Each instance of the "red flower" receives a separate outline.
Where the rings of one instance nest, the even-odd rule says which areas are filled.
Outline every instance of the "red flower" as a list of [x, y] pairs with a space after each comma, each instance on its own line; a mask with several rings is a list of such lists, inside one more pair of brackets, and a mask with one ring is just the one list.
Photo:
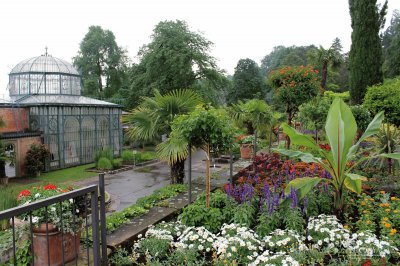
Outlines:
[[362, 265], [363, 266], [372, 266], [372, 264], [371, 260], [367, 259]]
[[29, 190], [25, 189], [26, 190], [22, 190], [19, 194], [17, 198], [19, 201], [21, 197], [25, 197], [30, 195], [31, 194]]
[[50, 184], [50, 183], [43, 188], [46, 190], [56, 190], [57, 188], [54, 184]]

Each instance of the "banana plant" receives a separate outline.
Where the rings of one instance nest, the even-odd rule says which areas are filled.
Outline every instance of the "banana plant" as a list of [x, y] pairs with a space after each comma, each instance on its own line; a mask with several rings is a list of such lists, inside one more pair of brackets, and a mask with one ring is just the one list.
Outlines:
[[[362, 156], [358, 159], [357, 153], [360, 143], [366, 138], [378, 133], [382, 122], [384, 118], [383, 112], [378, 113], [370, 123], [361, 138], [353, 145], [357, 131], [357, 125], [353, 115], [349, 107], [341, 99], [336, 98], [330, 107], [325, 126], [325, 131], [331, 150], [329, 151], [320, 148], [311, 136], [299, 133], [294, 129], [286, 124], [282, 124], [283, 131], [289, 136], [293, 144], [304, 146], [317, 151], [320, 157], [315, 156], [310, 153], [283, 149], [274, 149], [274, 151], [293, 158], [297, 158], [308, 163], [312, 162], [320, 164], [326, 171], [330, 173], [331, 178], [309, 177], [293, 179], [284, 190], [288, 194], [293, 186], [298, 192], [301, 199], [318, 184], [322, 181], [328, 182], [333, 188], [334, 192], [334, 206], [336, 215], [341, 215], [345, 202], [345, 195], [344, 193], [346, 189], [359, 194], [361, 191], [362, 182], [367, 178], [351, 172], [355, 167], [364, 161], [373, 157], [383, 157], [396, 159], [400, 160], [400, 153], [384, 154], [376, 154], [369, 157]], [[354, 162], [350, 167], [348, 162]]]

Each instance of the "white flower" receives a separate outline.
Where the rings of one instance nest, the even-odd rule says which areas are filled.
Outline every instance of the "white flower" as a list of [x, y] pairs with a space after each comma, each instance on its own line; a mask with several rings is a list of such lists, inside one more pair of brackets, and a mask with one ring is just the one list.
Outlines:
[[42, 195], [40, 193], [36, 193], [34, 196], [36, 198], [38, 198]]
[[200, 251], [203, 250], [204, 247], [201, 245], [199, 245], [198, 248]]
[[236, 252], [237, 250], [235, 246], [232, 246], [231, 249], [233, 252]]
[[39, 217], [35, 216], [33, 216], [32, 219], [32, 223], [37, 223], [39, 219]]
[[140, 234], [139, 233], [138, 238], [142, 238], [142, 234]]

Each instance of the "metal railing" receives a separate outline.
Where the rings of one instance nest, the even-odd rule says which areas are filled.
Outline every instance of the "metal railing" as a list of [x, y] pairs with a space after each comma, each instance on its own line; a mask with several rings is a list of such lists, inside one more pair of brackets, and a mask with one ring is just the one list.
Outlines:
[[[59, 240], [61, 237], [61, 263], [64, 265], [69, 262], [75, 261], [75, 265], [82, 265], [86, 259], [87, 265], [107, 265], [106, 226], [105, 219], [104, 174], [99, 174], [99, 185], [93, 185], [77, 189], [54, 196], [0, 212], [0, 221], [5, 220], [9, 220], [11, 225], [12, 245], [9, 250], [11, 255], [9, 261], [0, 261], [0, 264], [5, 263], [19, 265], [17, 260], [19, 235], [16, 230], [23, 230], [20, 228], [25, 227], [23, 237], [30, 241], [29, 248], [31, 261], [27, 265], [54, 265], [54, 252], [60, 253], [60, 250], [54, 251], [54, 234]], [[68, 201], [72, 204], [72, 214], [73, 224], [80, 224], [76, 219], [80, 219], [82, 223], [79, 227], [83, 232], [84, 238], [80, 240], [86, 248], [79, 247], [79, 242], [80, 233], [69, 234], [65, 230], [63, 222], [64, 212], [62, 203]], [[45, 222], [41, 226], [45, 228], [45, 232], [40, 235], [36, 233], [38, 226], [34, 224], [32, 216], [33, 211], [44, 209]], [[48, 209], [56, 206], [60, 208], [59, 223], [55, 231], [48, 218]], [[39, 252], [38, 247], [33, 243], [38, 243], [39, 239], [45, 243], [47, 250]], [[65, 258], [67, 252], [71, 252], [71, 244], [73, 248], [72, 252], [73, 256], [72, 261]], [[26, 221], [22, 227], [18, 221], [23, 215]], [[47, 255], [47, 259], [42, 257]], [[80, 214], [78, 217], [76, 213]]]

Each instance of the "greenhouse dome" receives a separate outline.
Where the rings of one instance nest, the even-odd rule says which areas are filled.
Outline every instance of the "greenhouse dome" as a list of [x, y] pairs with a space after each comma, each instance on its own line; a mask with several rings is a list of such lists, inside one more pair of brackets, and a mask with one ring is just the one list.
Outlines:
[[115, 156], [120, 154], [122, 143], [122, 128], [120, 120], [122, 111], [122, 106], [112, 103], [87, 97], [81, 95], [82, 83], [80, 74], [71, 64], [48, 54], [46, 48], [46, 53], [40, 56], [27, 59], [17, 64], [9, 74], [9, 82], [8, 86], [11, 103], [0, 103], [4, 118], [8, 110], [10, 119], [9, 126], [13, 123], [13, 130], [17, 132], [37, 132], [41, 134], [41, 142], [49, 148], [51, 155], [47, 164], [47, 170], [63, 168], [93, 162], [97, 151], [102, 149], [109, 148]]
[[50, 94], [73, 95], [80, 95], [82, 88], [80, 76], [78, 72], [70, 63], [52, 56], [46, 53], [43, 55], [27, 59], [16, 65], [11, 71], [9, 75], [9, 86], [10, 96], [38, 94]]

